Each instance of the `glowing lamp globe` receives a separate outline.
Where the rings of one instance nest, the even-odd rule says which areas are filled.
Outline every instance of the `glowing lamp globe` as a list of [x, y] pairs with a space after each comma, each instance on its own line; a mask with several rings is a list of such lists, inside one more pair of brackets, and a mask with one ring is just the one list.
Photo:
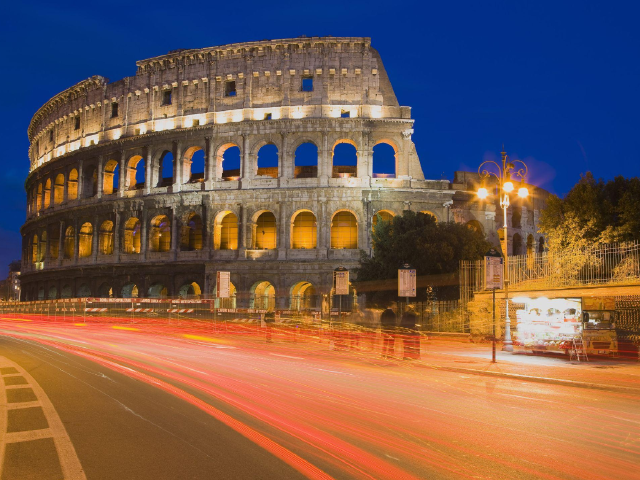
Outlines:
[[522, 187], [518, 189], [518, 196], [522, 198], [524, 198], [528, 196], [529, 194], [528, 190], [526, 187]]
[[510, 181], [508, 181], [503, 184], [503, 190], [508, 193], [512, 192], [514, 190], [514, 186], [512, 182]]
[[484, 199], [488, 197], [488, 191], [485, 187], [481, 187], [480, 189], [479, 187], [477, 194], [480, 199]]

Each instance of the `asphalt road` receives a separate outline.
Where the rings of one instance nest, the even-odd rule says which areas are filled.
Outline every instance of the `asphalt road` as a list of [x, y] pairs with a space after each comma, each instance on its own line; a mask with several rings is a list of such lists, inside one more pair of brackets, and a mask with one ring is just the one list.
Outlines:
[[[60, 478], [61, 472], [76, 472], [76, 478], [101, 479], [233, 479], [358, 478], [635, 479], [640, 471], [640, 396], [627, 393], [601, 391], [437, 371], [415, 362], [392, 361], [352, 351], [329, 350], [328, 344], [280, 338], [269, 344], [261, 337], [200, 330], [137, 325], [54, 324], [0, 319], [0, 373], [4, 378], [7, 414], [0, 430], [40, 432], [47, 424], [55, 441], [4, 433], [2, 479]], [[18, 409], [33, 414], [16, 415]]]

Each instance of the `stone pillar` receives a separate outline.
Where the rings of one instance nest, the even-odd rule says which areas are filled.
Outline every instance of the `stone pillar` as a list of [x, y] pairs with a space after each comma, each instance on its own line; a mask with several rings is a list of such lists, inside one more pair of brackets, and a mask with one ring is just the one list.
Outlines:
[[94, 219], [93, 235], [92, 240], [92, 263], [97, 263], [97, 259], [99, 242], [98, 243], [100, 232], [99, 217], [96, 215]]
[[66, 172], [65, 173], [65, 177], [63, 187], [63, 198], [62, 203], [65, 204], [68, 202], [68, 195], [69, 175], [69, 171], [68, 171]]
[[55, 177], [51, 178], [51, 186], [49, 194], [49, 204], [50, 208], [53, 208], [54, 207], [55, 187]]
[[176, 215], [175, 208], [172, 208], [170, 217], [171, 219], [171, 246], [170, 244], [171, 258], [172, 260], [176, 260], [177, 258], [179, 242], [180, 239], [179, 234], [180, 226], [178, 220], [178, 216]]
[[147, 256], [148, 237], [147, 232], [148, 228], [147, 227], [147, 209], [143, 208], [141, 223], [141, 227], [140, 257], [144, 260], [146, 260]]
[[280, 216], [278, 234], [277, 242], [278, 250], [278, 259], [286, 259], [288, 248], [289, 250], [289, 236], [288, 232], [290, 231], [286, 205], [287, 204], [281, 203], [279, 204], [280, 210]]
[[318, 155], [318, 176], [320, 180], [320, 184], [324, 186], [328, 186], [328, 179], [332, 177], [332, 153], [328, 144], [328, 135], [323, 131], [322, 138], [322, 143], [319, 148]]
[[58, 266], [61, 266], [63, 261], [64, 255], [64, 242], [65, 236], [64, 221], [60, 221], [59, 234], [58, 260]]
[[288, 133], [284, 133], [282, 136], [282, 143], [281, 148], [278, 152], [278, 176], [285, 179], [290, 179], [294, 178], [295, 174], [295, 161], [292, 155], [289, 155], [287, 151], [288, 147]]
[[173, 165], [173, 185], [172, 192], [178, 192], [181, 190], [182, 178], [182, 146], [177, 141], [173, 141], [173, 147], [172, 152], [174, 160]]
[[79, 242], [80, 238], [79, 231], [79, 224], [77, 216], [74, 220], [74, 250], [73, 263], [76, 264], [78, 263], [79, 255]]
[[83, 198], [84, 193], [84, 183], [83, 166], [83, 162], [80, 162], [78, 168], [77, 192], [77, 199], [79, 199]]
[[250, 152], [249, 137], [248, 135], [245, 135], [243, 139], [243, 146], [241, 154], [242, 161], [241, 168], [241, 174], [242, 180], [252, 180], [254, 177], [254, 173], [256, 170], [256, 165], [254, 165], [258, 158], [251, 158]]
[[124, 150], [121, 153], [119, 173], [118, 193], [118, 197], [123, 197], [124, 193], [127, 188], [126, 181], [127, 168], [126, 161], [126, 154]]
[[97, 197], [98, 199], [102, 198], [103, 193], [104, 173], [104, 156], [100, 155], [98, 158], [97, 175]]
[[153, 171], [152, 164], [152, 150], [150, 146], [146, 146], [145, 149], [145, 177], [144, 194], [146, 195], [150, 194], [152, 182], [152, 175]]
[[244, 258], [245, 254], [246, 246], [246, 226], [245, 215], [246, 215], [244, 207], [240, 204], [238, 207], [238, 223], [239, 221], [238, 230], [239, 231], [238, 238], [238, 249], [240, 258]]
[[120, 246], [121, 233], [120, 230], [120, 218], [121, 216], [119, 211], [115, 209], [114, 214], [114, 250], [115, 260], [117, 264], [120, 260], [120, 253], [121, 255]]
[[208, 189], [212, 188], [211, 183], [215, 178], [216, 159], [213, 153], [212, 141], [211, 137], [205, 137], [205, 169], [204, 178]]

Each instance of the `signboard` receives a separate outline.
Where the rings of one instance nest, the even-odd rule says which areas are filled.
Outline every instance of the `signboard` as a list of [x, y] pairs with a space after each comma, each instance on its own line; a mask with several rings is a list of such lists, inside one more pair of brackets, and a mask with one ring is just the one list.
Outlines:
[[601, 310], [615, 310], [615, 297], [583, 297], [583, 301], [582, 305], [584, 310], [594, 311]]
[[502, 289], [503, 285], [504, 265], [502, 256], [494, 249], [490, 249], [484, 257], [485, 263], [485, 289]]
[[409, 268], [403, 268], [398, 270], [398, 297], [416, 297], [416, 270]]
[[216, 278], [216, 298], [230, 298], [230, 272], [218, 271]]
[[335, 295], [349, 295], [349, 273], [346, 269], [344, 270], [338, 270], [334, 272], [335, 284]]

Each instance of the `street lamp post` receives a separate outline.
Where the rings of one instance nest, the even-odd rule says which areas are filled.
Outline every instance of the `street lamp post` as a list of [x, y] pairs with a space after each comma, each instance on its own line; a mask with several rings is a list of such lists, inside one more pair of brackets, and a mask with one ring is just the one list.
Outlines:
[[516, 192], [519, 197], [524, 198], [529, 195], [528, 189], [523, 185], [528, 171], [527, 165], [522, 160], [510, 160], [505, 151], [501, 151], [502, 165], [499, 165], [496, 161], [490, 160], [483, 162], [479, 167], [478, 172], [482, 182], [477, 194], [480, 199], [486, 199], [489, 195], [489, 190], [486, 188], [491, 176], [494, 176], [498, 182], [495, 188], [500, 196], [500, 205], [503, 210], [503, 217], [504, 221], [503, 230], [503, 253], [505, 258], [504, 265], [505, 311], [505, 336], [502, 351], [513, 352], [508, 302], [509, 271], [508, 268], [508, 241], [507, 210], [510, 205], [510, 195], [515, 189], [514, 183], [512, 179], [519, 178], [520, 186]]

